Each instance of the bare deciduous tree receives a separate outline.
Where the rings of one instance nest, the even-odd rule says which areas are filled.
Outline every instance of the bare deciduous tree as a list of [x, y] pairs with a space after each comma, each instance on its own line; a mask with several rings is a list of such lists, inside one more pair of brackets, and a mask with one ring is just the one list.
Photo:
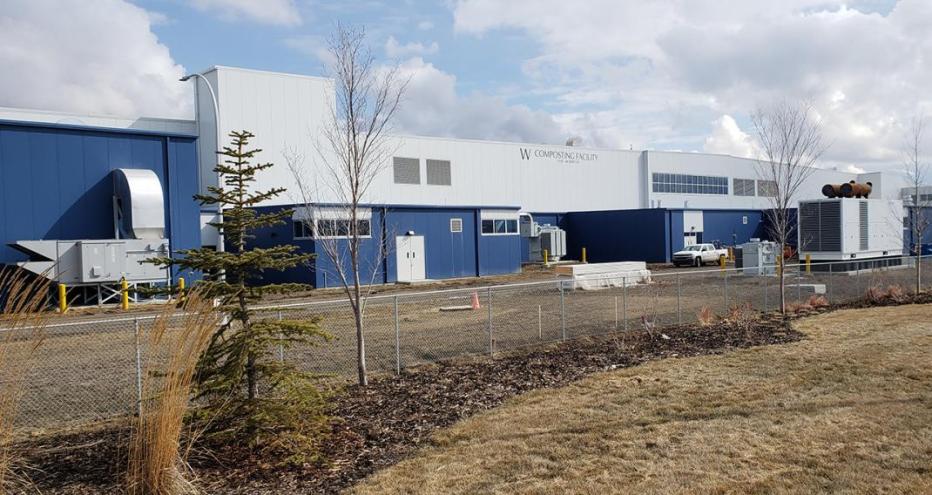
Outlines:
[[923, 144], [924, 116], [917, 116], [913, 120], [905, 138], [905, 150], [903, 166], [909, 191], [908, 204], [907, 227], [911, 234], [911, 244], [910, 248], [916, 258], [915, 283], [915, 290], [917, 294], [921, 291], [921, 277], [922, 245], [924, 236], [930, 223], [925, 211], [930, 205], [928, 193], [921, 192], [928, 182], [928, 164], [922, 160]]
[[[388, 247], [387, 234], [371, 232], [374, 227], [365, 207], [371, 185], [390, 162], [399, 142], [388, 135], [407, 85], [407, 80], [401, 78], [397, 67], [381, 67], [376, 65], [366, 42], [366, 30], [338, 25], [336, 32], [330, 37], [328, 47], [331, 60], [329, 71], [335, 82], [335, 101], [330, 105], [331, 113], [316, 142], [315, 169], [321, 177], [305, 177], [301, 157], [293, 152], [287, 161], [297, 184], [305, 212], [305, 224], [315, 239], [315, 244], [329, 263], [329, 269], [342, 288], [353, 313], [356, 333], [358, 381], [362, 386], [367, 384], [364, 321], [367, 301]], [[328, 192], [329, 205], [320, 206], [320, 185]], [[364, 250], [366, 242], [376, 244]]]
[[[757, 193], [768, 198], [770, 208], [766, 211], [771, 238], [780, 245], [780, 257], [793, 232], [795, 223], [791, 217], [791, 212], [796, 207], [797, 193], [815, 170], [814, 165], [826, 149], [822, 137], [822, 125], [814, 118], [811, 104], [782, 101], [757, 109], [752, 119], [761, 154], [757, 163], [757, 171], [763, 191]], [[786, 311], [784, 269], [785, 263], [780, 263], [778, 270], [780, 279], [780, 305], [782, 314]]]

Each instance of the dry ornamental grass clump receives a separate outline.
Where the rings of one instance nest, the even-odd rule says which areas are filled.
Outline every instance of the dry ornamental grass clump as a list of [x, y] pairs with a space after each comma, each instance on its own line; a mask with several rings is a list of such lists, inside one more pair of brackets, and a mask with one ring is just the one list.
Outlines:
[[820, 294], [814, 294], [810, 296], [807, 302], [808, 306], [815, 308], [822, 308], [830, 306], [829, 302], [825, 296]]
[[193, 381], [198, 362], [220, 323], [220, 312], [215, 310], [209, 300], [205, 301], [195, 293], [188, 298], [182, 315], [175, 315], [171, 306], [155, 319], [147, 343], [147, 356], [143, 385], [143, 399], [131, 434], [126, 484], [127, 493], [138, 495], [147, 494], [170, 495], [198, 492], [190, 480], [190, 470], [186, 462], [187, 454], [193, 441], [197, 436], [197, 431], [185, 431]]
[[0, 494], [16, 488], [12, 484], [28, 485], [28, 481], [15, 470], [19, 467], [12, 451], [17, 405], [23, 393], [25, 378], [31, 367], [35, 353], [43, 341], [44, 329], [51, 315], [45, 304], [50, 282], [46, 277], [36, 277], [17, 269], [4, 268], [0, 272], [0, 353]]

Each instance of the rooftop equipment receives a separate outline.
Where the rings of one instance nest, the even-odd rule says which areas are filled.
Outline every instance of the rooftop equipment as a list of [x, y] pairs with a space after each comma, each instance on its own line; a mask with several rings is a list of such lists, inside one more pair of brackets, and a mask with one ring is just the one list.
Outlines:
[[864, 184], [860, 184], [853, 180], [849, 182], [841, 184], [827, 184], [822, 187], [822, 192], [825, 197], [830, 198], [862, 198], [867, 199], [872, 191], [872, 182], [867, 182]]

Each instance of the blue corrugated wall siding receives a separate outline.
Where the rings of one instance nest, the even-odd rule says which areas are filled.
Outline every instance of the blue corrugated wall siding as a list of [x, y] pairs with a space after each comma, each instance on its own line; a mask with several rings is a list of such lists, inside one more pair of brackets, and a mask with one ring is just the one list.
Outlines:
[[569, 258], [580, 259], [582, 246], [587, 248], [587, 257], [590, 262], [636, 261], [661, 262], [666, 261], [669, 242], [669, 215], [665, 209], [641, 209], [567, 213], [563, 221], [567, 236], [567, 249]]
[[[719, 241], [724, 245], [743, 244], [753, 238], [767, 239], [763, 212], [758, 210], [703, 210], [703, 223], [702, 242], [712, 242]], [[671, 239], [670, 254], [684, 248], [683, 210], [670, 210], [671, 226], [670, 233]], [[747, 225], [743, 221], [743, 217], [747, 217]]]
[[24, 260], [25, 256], [5, 245], [18, 240], [98, 239], [113, 238], [112, 187], [111, 171], [118, 168], [139, 168], [153, 170], [159, 177], [166, 195], [166, 223], [173, 250], [192, 248], [200, 246], [199, 207], [192, 195], [199, 189], [195, 138], [162, 136], [148, 133], [112, 132], [51, 125], [46, 126], [0, 123], [0, 244], [0, 263], [13, 263]]
[[[395, 255], [395, 237], [402, 236], [411, 231], [420, 236], [424, 236], [426, 261], [425, 260], [426, 278], [431, 279], [441, 279], [473, 276], [477, 275], [476, 264], [476, 238], [475, 209], [389, 208], [387, 217], [386, 228], [389, 247], [387, 261], [388, 282], [396, 281], [397, 269]], [[458, 233], [450, 232], [450, 221], [454, 218], [461, 218], [464, 231]]]
[[[406, 235], [409, 231], [424, 238], [425, 260], [425, 276], [429, 279], [443, 279], [519, 272], [520, 268], [520, 235], [489, 236], [480, 234], [477, 226], [478, 210], [473, 208], [436, 208], [372, 206], [372, 237], [364, 240], [361, 246], [361, 259], [364, 266], [360, 274], [366, 284], [370, 279], [377, 283], [392, 283], [397, 280], [396, 251], [396, 237]], [[268, 272], [262, 276], [266, 282], [294, 282], [309, 283], [321, 288], [339, 286], [340, 282], [332, 260], [317, 242], [310, 240], [294, 240], [291, 223], [259, 230], [250, 242], [250, 246], [267, 247], [287, 242], [299, 246], [302, 252], [316, 253], [316, 258], [311, 266], [292, 269], [284, 272]], [[450, 232], [450, 221], [454, 217], [462, 220], [462, 232]], [[384, 231], [387, 249], [383, 260], [379, 253]], [[270, 211], [282, 207], [265, 207], [258, 211]], [[346, 273], [350, 273], [348, 263], [344, 266]], [[346, 241], [338, 241], [345, 249]]]

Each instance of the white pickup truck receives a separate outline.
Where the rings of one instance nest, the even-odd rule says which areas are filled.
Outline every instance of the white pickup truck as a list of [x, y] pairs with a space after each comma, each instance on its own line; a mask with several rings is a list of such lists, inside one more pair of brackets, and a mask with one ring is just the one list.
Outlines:
[[682, 250], [674, 253], [672, 259], [674, 266], [701, 266], [707, 263], [717, 263], [721, 256], [727, 256], [728, 252], [727, 249], [718, 249], [712, 244], [706, 243], [687, 246]]

